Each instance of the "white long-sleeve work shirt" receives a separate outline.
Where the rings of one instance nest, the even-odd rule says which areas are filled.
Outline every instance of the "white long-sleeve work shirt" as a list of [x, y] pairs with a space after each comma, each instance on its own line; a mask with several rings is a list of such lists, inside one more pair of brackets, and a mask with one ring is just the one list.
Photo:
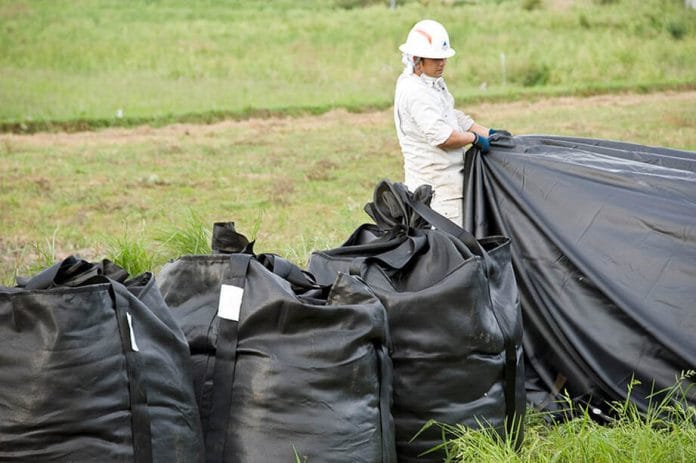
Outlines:
[[434, 193], [431, 205], [435, 210], [461, 225], [461, 213], [463, 190], [463, 177], [462, 173], [464, 148], [445, 150], [437, 147], [447, 140], [454, 130], [467, 131], [474, 123], [474, 119], [454, 108], [454, 98], [448, 90], [443, 78], [433, 78], [423, 74], [419, 76], [405, 71], [397, 80], [394, 105], [394, 118], [397, 135], [404, 159], [405, 184], [412, 190], [425, 183], [433, 187]]

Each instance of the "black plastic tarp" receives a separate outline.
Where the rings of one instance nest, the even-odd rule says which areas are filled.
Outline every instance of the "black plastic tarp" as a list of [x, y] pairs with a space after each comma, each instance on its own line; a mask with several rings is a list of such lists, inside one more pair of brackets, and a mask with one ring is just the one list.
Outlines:
[[[465, 227], [479, 236], [502, 234], [512, 239], [512, 259], [520, 290], [525, 329], [524, 342], [529, 383], [542, 384], [541, 391], [555, 393], [565, 388], [572, 397], [593, 403], [602, 409], [602, 402], [625, 399], [632, 380], [642, 383], [634, 386], [630, 398], [645, 411], [649, 394], [672, 386], [682, 371], [696, 367], [696, 153], [602, 140], [549, 136], [520, 136], [495, 140], [489, 153], [483, 156], [475, 149], [466, 154], [464, 189]], [[696, 388], [692, 388], [688, 400], [696, 403]]]

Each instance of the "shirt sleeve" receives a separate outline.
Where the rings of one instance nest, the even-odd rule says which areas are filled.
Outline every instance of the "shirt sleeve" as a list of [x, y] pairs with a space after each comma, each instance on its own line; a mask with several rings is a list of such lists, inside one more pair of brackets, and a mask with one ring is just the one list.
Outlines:
[[458, 123], [462, 130], [462, 131], [466, 131], [473, 126], [475, 122], [470, 116], [466, 114], [459, 110], [455, 110], [456, 117]]
[[437, 146], [445, 142], [453, 132], [453, 128], [446, 122], [442, 115], [439, 107], [424, 94], [412, 95], [409, 102], [409, 111], [414, 121], [425, 137], [427, 143], [433, 146]]

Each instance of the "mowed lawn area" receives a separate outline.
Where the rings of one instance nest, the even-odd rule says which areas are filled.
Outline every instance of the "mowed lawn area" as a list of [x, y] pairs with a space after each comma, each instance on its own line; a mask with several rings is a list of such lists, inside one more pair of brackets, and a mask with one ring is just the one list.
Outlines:
[[422, 18], [433, 18], [445, 25], [457, 54], [449, 60], [446, 75], [459, 102], [506, 101], [542, 95], [570, 95], [694, 88], [696, 84], [696, 12], [680, 0], [397, 0], [395, 10], [384, 0], [223, 0], [209, 1], [163, 0], [120, 2], [101, 0], [1, 0], [0, 13], [0, 130], [27, 131], [57, 128], [75, 129], [110, 126], [130, 126], [144, 123], [205, 122], [258, 115], [320, 113], [339, 107], [357, 111], [390, 107], [394, 81], [402, 66], [398, 49], [412, 25]]
[[[2, 280], [10, 282], [15, 274], [74, 252], [91, 259], [115, 254], [126, 244], [147, 250], [153, 270], [178, 251], [160, 245], [174, 231], [197, 226], [212, 228], [212, 222], [234, 220], [239, 230], [257, 240], [256, 250], [278, 253], [303, 264], [312, 249], [336, 246], [369, 217], [362, 210], [380, 179], [402, 180], [402, 160], [389, 110], [354, 114], [339, 109], [322, 115], [228, 121], [211, 124], [178, 124], [157, 128], [147, 126], [72, 133], [0, 134], [0, 155], [3, 167], [0, 171], [0, 204], [4, 218], [0, 239]], [[690, 150], [696, 150], [696, 92], [676, 92], [531, 99], [509, 103], [470, 104], [466, 109], [477, 119], [492, 126], [506, 128], [516, 134], [549, 134], [611, 139]]]

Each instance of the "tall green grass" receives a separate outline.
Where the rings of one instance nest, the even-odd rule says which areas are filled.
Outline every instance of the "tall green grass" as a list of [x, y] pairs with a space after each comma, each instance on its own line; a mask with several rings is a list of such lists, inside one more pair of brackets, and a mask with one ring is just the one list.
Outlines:
[[199, 213], [194, 210], [189, 210], [185, 216], [183, 224], [171, 222], [162, 229], [156, 239], [167, 255], [173, 256], [210, 254], [212, 250], [211, 248], [212, 232], [212, 224], [206, 223]]
[[546, 412], [529, 410], [526, 417], [524, 442], [520, 450], [513, 448], [514, 436], [503, 440], [490, 427], [474, 430], [463, 427], [429, 423], [428, 426], [439, 426], [446, 437], [442, 445], [447, 454], [446, 462], [502, 463], [688, 463], [696, 460], [696, 408], [686, 402], [687, 390], [694, 387], [695, 371], [690, 371], [683, 374], [671, 388], [655, 393], [656, 400], [650, 405], [646, 413], [641, 413], [630, 399], [632, 384], [624, 401], [611, 404], [612, 421], [608, 424], [601, 424], [592, 418], [593, 412], [589, 407], [580, 407], [569, 399], [561, 404], [562, 412], [554, 412], [554, 416], [565, 415], [566, 419], [560, 421]]
[[544, 0], [532, 4], [525, 0], [455, 1], [397, 1], [397, 9], [389, 9], [389, 2], [326, 0], [281, 1], [231, 0], [209, 1], [162, 0], [119, 2], [100, 0], [1, 0], [0, 9], [0, 126], [3, 130], [76, 129], [114, 125], [215, 120], [226, 117], [272, 114], [318, 113], [338, 107], [360, 110], [388, 107], [392, 102], [393, 84], [401, 68], [398, 48], [412, 24], [425, 17], [439, 19], [448, 29], [457, 55], [449, 60], [447, 74], [452, 89], [460, 101], [513, 98], [531, 94], [571, 94], [624, 90], [696, 87], [696, 11], [685, 8], [683, 0], [618, 0], [613, 2]]
[[164, 261], [186, 255], [199, 255], [211, 253], [212, 225], [205, 222], [199, 213], [190, 209], [182, 215], [182, 220], [176, 223], [169, 221], [158, 226], [158, 229], [149, 235], [142, 229], [135, 233], [131, 233], [128, 228], [120, 235], [106, 235], [103, 239], [106, 243], [106, 257], [127, 271], [132, 277], [147, 271], [152, 271]]
[[151, 243], [145, 240], [141, 237], [136, 237], [126, 236], [110, 238], [107, 245], [107, 258], [125, 270], [132, 276], [140, 275], [144, 272], [152, 270], [156, 259], [156, 254], [152, 252]]

